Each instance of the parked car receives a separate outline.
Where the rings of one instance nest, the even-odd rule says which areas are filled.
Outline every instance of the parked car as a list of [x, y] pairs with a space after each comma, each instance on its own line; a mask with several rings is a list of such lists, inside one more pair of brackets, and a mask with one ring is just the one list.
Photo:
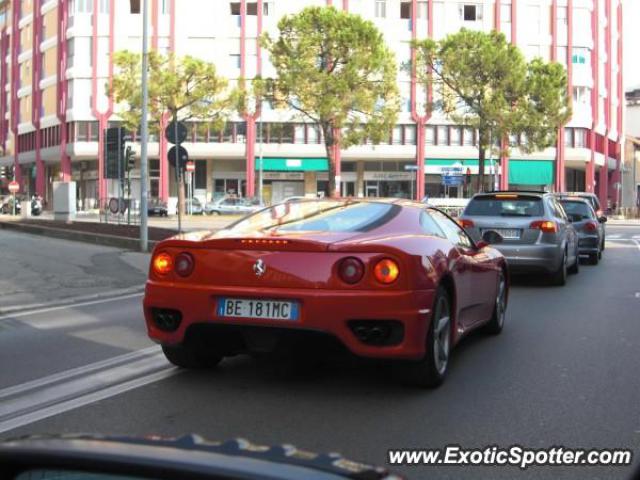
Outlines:
[[195, 215], [203, 215], [204, 211], [202, 204], [198, 198], [194, 197], [185, 199], [185, 208], [184, 206], [185, 213]]
[[503, 191], [477, 194], [471, 199], [460, 218], [459, 222], [476, 240], [489, 230], [497, 231], [505, 240], [497, 248], [503, 253], [511, 270], [526, 272], [545, 272], [555, 285], [565, 285], [567, 273], [577, 273], [579, 269], [579, 253], [578, 234], [554, 194], [543, 192]]
[[204, 210], [206, 214], [211, 215], [234, 214], [239, 215], [237, 214], [244, 215], [253, 212], [263, 207], [263, 205], [259, 203], [255, 204], [250, 200], [245, 198], [226, 197], [214, 202], [207, 203]]
[[465, 198], [440, 198], [426, 197], [421, 201], [424, 203], [437, 208], [443, 211], [449, 215], [453, 217], [459, 217], [462, 212], [463, 212], [469, 201], [469, 199]]
[[357, 199], [314, 199], [272, 206], [250, 215], [215, 233], [200, 232], [159, 242], [155, 247], [144, 297], [144, 312], [149, 336], [161, 345], [168, 361], [182, 368], [213, 367], [225, 357], [247, 352], [265, 352], [290, 348], [301, 355], [315, 351], [324, 356], [337, 343], [357, 356], [406, 361], [404, 370], [410, 381], [421, 386], [438, 386], [447, 374], [451, 348], [466, 334], [482, 326], [495, 335], [503, 329], [508, 297], [509, 278], [504, 257], [488, 243], [502, 240], [497, 232], [489, 232], [477, 243], [452, 219], [437, 209], [405, 200]]
[[162, 202], [154, 202], [149, 204], [148, 209], [148, 216], [161, 216], [168, 217], [168, 208], [166, 203]]
[[582, 255], [588, 255], [592, 264], [597, 264], [601, 258], [605, 243], [605, 224], [608, 218], [604, 216], [598, 217], [591, 205], [584, 197], [558, 195], [559, 200], [577, 232], [579, 240], [579, 253]]

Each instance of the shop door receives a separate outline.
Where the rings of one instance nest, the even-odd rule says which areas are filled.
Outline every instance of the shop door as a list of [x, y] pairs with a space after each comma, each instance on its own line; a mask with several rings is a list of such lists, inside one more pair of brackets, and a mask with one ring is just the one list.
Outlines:
[[344, 181], [346, 182], [342, 182], [341, 196], [348, 197], [350, 196], [353, 197], [355, 196], [355, 182], [349, 181]]
[[367, 183], [365, 192], [365, 196], [368, 197], [378, 197], [379, 195], [379, 188], [377, 183]]

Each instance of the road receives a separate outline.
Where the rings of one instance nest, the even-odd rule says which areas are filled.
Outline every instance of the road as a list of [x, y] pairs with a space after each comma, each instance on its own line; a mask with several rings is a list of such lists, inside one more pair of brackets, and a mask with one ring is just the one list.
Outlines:
[[[35, 433], [93, 432], [141, 435], [154, 434], [175, 436], [193, 431], [213, 440], [240, 436], [268, 444], [290, 443], [315, 451], [338, 451], [351, 458], [387, 466], [387, 449], [441, 447], [456, 443], [466, 447], [499, 446], [613, 448], [634, 448], [636, 463], [640, 455], [640, 273], [640, 227], [611, 226], [604, 258], [598, 266], [583, 265], [579, 275], [570, 277], [567, 287], [548, 287], [544, 281], [520, 277], [513, 286], [505, 331], [498, 338], [472, 334], [455, 350], [448, 379], [437, 391], [424, 391], [407, 387], [396, 379], [394, 368], [354, 361], [335, 361], [302, 377], [281, 371], [276, 365], [241, 357], [227, 360], [214, 372], [183, 372], [169, 366], [146, 336], [141, 315], [140, 295], [0, 317], [0, 438]], [[411, 479], [450, 478], [629, 478], [630, 469], [597, 467], [535, 467], [524, 474], [514, 467], [419, 467], [393, 468]]]

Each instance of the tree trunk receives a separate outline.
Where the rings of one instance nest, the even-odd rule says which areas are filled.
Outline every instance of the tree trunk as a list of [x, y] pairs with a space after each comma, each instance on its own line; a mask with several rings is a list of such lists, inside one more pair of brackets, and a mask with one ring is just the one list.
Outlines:
[[335, 154], [335, 139], [333, 129], [330, 124], [322, 124], [322, 130], [324, 138], [325, 148], [328, 160], [328, 190], [329, 188], [328, 196], [332, 198], [336, 196], [336, 186], [335, 177], [336, 173]]
[[484, 176], [485, 158], [486, 152], [485, 148], [486, 140], [486, 134], [483, 130], [479, 130], [479, 137], [478, 139], [479, 153], [478, 176], [476, 190], [479, 193], [484, 192]]

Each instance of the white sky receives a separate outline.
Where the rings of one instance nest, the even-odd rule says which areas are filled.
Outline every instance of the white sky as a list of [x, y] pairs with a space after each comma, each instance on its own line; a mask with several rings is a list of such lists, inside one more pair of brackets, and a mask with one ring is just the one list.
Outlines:
[[636, 87], [640, 87], [640, 59], [638, 55], [638, 50], [640, 47], [640, 0], [623, 0], [623, 30], [624, 34], [623, 45], [623, 66], [625, 81], [625, 89]]

